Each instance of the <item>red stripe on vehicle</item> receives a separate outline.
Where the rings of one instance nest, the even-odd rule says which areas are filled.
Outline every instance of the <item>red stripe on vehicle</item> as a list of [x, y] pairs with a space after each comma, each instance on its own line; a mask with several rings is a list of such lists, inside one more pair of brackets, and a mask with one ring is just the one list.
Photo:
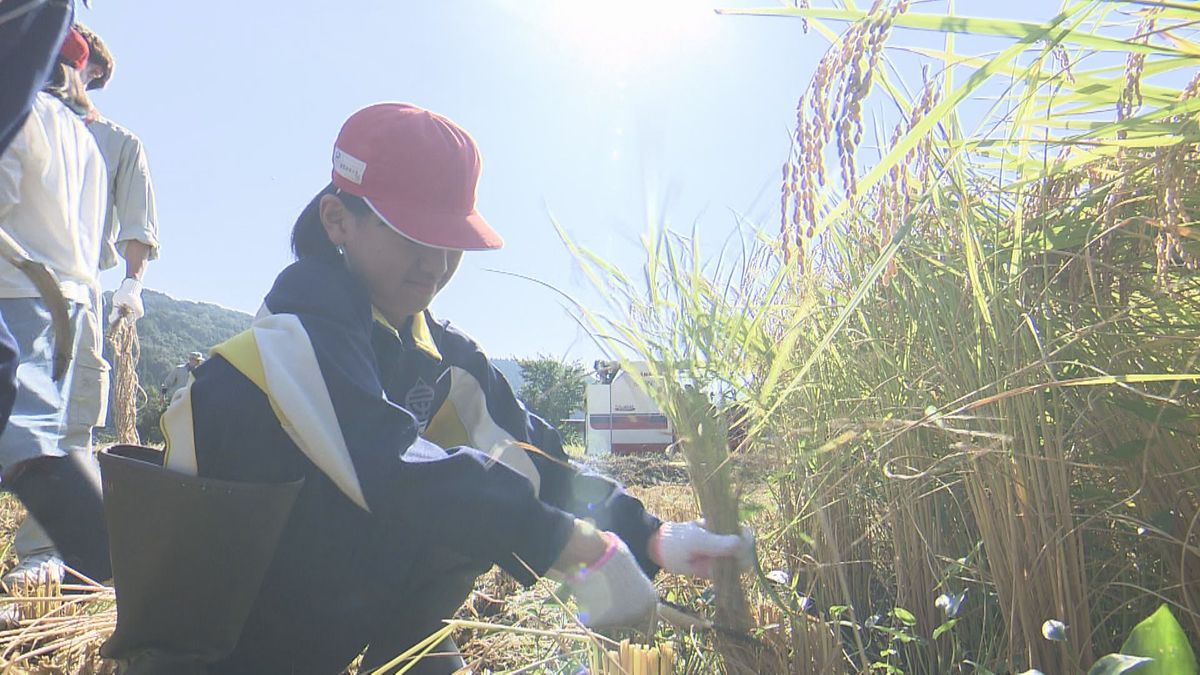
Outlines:
[[668, 430], [668, 422], [665, 416], [658, 414], [633, 414], [631, 415], [589, 415], [588, 422], [590, 428], [598, 430]]
[[650, 453], [665, 453], [670, 444], [654, 443], [614, 443], [611, 447], [611, 453], [620, 455]]

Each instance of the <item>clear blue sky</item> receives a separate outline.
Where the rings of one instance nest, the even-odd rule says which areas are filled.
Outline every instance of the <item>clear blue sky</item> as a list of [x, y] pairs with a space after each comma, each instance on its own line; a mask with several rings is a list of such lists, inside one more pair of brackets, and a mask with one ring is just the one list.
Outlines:
[[[778, 180], [798, 97], [827, 45], [816, 33], [804, 34], [796, 20], [715, 16], [713, 7], [766, 6], [772, 1], [626, 0], [478, 0], [299, 2], [129, 2], [98, 0], [78, 15], [108, 42], [118, 61], [114, 79], [93, 98], [100, 111], [139, 134], [146, 146], [156, 187], [163, 252], [148, 271], [147, 286], [170, 294], [254, 312], [278, 271], [289, 263], [288, 234], [299, 209], [329, 180], [331, 146], [342, 120], [359, 107], [381, 100], [407, 100], [448, 115], [474, 134], [485, 158], [478, 207], [508, 241], [503, 251], [468, 254], [454, 282], [435, 300], [434, 313], [459, 324], [495, 356], [546, 354], [590, 359], [598, 354], [552, 291], [490, 270], [529, 275], [587, 300], [587, 288], [552, 229], [550, 212], [577, 240], [635, 272], [648, 207], [685, 231], [696, 222], [705, 239], [719, 243], [731, 232], [738, 212], [772, 232], [778, 228]], [[984, 2], [958, 3], [959, 11], [1043, 19], [1054, 12], [1054, 3], [1018, 0], [997, 9]], [[103, 278], [110, 291], [120, 278]]]

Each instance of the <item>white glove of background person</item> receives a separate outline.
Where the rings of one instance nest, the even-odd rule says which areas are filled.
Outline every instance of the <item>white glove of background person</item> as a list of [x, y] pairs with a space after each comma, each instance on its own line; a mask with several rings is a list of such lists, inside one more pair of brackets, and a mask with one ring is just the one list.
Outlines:
[[567, 578], [579, 609], [579, 620], [589, 628], [620, 627], [632, 627], [645, 631], [652, 628], [658, 601], [657, 592], [624, 542], [612, 532], [603, 532], [608, 547], [600, 559]]
[[108, 321], [111, 326], [122, 314], [123, 309], [125, 313], [132, 321], [136, 321], [144, 316], [145, 312], [142, 297], [142, 284], [140, 280], [133, 278], [126, 278], [112, 295], [112, 308]]
[[712, 578], [715, 562], [723, 558], [736, 559], [741, 571], [750, 571], [754, 565], [754, 534], [744, 525], [740, 535], [719, 535], [711, 533], [705, 528], [703, 519], [689, 522], [665, 522], [650, 540], [649, 551], [652, 559], [667, 572], [705, 578]]

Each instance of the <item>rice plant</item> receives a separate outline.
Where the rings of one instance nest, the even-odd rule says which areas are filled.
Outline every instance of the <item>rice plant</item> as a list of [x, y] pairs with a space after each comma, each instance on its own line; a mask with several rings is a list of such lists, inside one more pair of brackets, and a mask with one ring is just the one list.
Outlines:
[[[827, 654], [832, 630], [839, 670], [905, 672], [1084, 672], [1099, 655], [1115, 651], [1134, 624], [1165, 600], [1194, 638], [1200, 631], [1197, 579], [1197, 344], [1196, 223], [1200, 44], [1194, 40], [1200, 5], [1166, 1], [1068, 2], [1049, 20], [1012, 21], [954, 15], [952, 7], [877, 0], [870, 8], [782, 7], [739, 12], [797, 19], [832, 43], [797, 107], [793, 152], [782, 172], [780, 236], [746, 245], [741, 256], [702, 256], [696, 240], [660, 232], [647, 238], [643, 278], [631, 277], [567, 243], [613, 304], [592, 319], [614, 353], [655, 363], [658, 400], [676, 427], [704, 515], [725, 514], [712, 524], [728, 532], [737, 497], [723, 468], [743, 454], [768, 455], [779, 526], [763, 538], [784, 554], [755, 591], [771, 599], [787, 637], [785, 652], [771, 657], [801, 673], [811, 653]], [[737, 586], [725, 578], [715, 589], [737, 621], [746, 621]], [[729, 410], [748, 431], [736, 454], [727, 455]], [[1005, 38], [995, 52], [973, 53], [962, 35]], [[895, 58], [922, 61], [922, 81], [901, 81]], [[942, 48], [902, 42], [916, 31], [942, 35]]]

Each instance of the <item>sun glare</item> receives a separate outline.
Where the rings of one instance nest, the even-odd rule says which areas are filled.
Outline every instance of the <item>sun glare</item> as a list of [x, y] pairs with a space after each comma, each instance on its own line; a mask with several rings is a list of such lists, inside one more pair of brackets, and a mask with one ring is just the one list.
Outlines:
[[543, 19], [547, 27], [568, 51], [604, 71], [617, 75], [623, 75], [632, 68], [653, 70], [698, 48], [714, 28], [716, 18], [711, 4], [702, 0], [551, 0], [543, 9]]

